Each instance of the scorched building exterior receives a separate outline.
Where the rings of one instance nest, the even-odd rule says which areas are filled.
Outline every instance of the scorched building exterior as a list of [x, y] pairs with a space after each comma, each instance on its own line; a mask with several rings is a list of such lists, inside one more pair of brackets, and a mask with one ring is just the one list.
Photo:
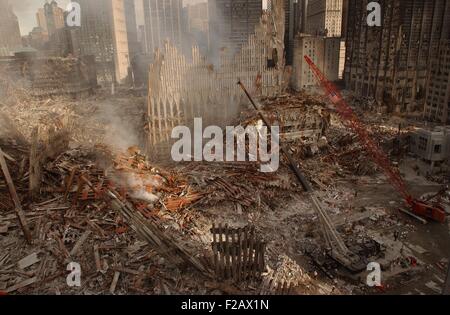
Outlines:
[[[382, 10], [382, 25], [369, 27], [366, 21], [368, 0], [346, 0], [345, 6], [346, 28], [346, 55], [345, 76], [346, 86], [358, 95], [365, 97], [374, 97], [378, 102], [398, 111], [422, 110], [427, 109], [426, 116], [435, 120], [448, 121], [448, 111], [444, 110], [448, 105], [448, 52], [448, 41], [450, 34], [450, 1], [444, 0], [417, 1], [411, 0], [379, 0]], [[438, 90], [447, 95], [434, 99], [429, 94]], [[447, 63], [447, 68], [443, 67], [439, 72], [435, 65]], [[446, 117], [436, 117], [440, 115], [447, 115]]]

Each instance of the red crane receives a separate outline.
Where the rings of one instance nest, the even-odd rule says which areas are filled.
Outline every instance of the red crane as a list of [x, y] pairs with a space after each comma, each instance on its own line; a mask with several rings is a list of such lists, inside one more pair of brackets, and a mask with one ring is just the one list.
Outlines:
[[423, 201], [413, 198], [407, 189], [398, 169], [392, 167], [389, 158], [377, 143], [373, 140], [364, 126], [360, 121], [357, 116], [346, 102], [334, 84], [330, 82], [306, 54], [304, 57], [309, 66], [332, 103], [345, 125], [358, 135], [360, 141], [376, 164], [383, 170], [389, 181], [400, 194], [411, 209], [414, 214], [440, 222], [445, 222], [446, 214], [442, 206], [438, 205], [431, 205]]

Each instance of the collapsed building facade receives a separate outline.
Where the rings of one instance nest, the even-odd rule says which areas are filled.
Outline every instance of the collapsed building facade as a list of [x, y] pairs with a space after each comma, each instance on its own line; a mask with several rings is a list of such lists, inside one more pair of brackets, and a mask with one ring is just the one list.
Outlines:
[[287, 87], [288, 81], [284, 76], [284, 14], [283, 7], [273, 5], [271, 11], [264, 13], [258, 25], [238, 52], [234, 54], [227, 50], [221, 50], [220, 60], [217, 66], [211, 64], [206, 57], [201, 56], [198, 47], [192, 47], [192, 63], [175, 47], [167, 42], [163, 50], [157, 51], [154, 62], [150, 67], [148, 101], [148, 143], [147, 150], [149, 154], [156, 153], [166, 155], [170, 152], [171, 134], [173, 127], [180, 125], [191, 125], [195, 117], [202, 117], [205, 123], [223, 126], [236, 118], [244, 101], [244, 95], [236, 83], [240, 80], [258, 96], [274, 96], [282, 91], [283, 86]]
[[156, 49], [163, 48], [165, 42], [168, 40], [174, 45], [179, 48], [181, 48], [182, 36], [182, 22], [181, 18], [182, 2], [181, 0], [144, 0], [143, 4], [145, 24], [145, 34], [146, 50], [148, 54], [153, 54]]
[[226, 47], [234, 52], [247, 42], [248, 37], [254, 33], [254, 29], [259, 23], [262, 12], [262, 0], [213, 0], [208, 2], [209, 28], [209, 47], [212, 50], [222, 47]]
[[[445, 0], [425, 1], [401, 0], [387, 0], [379, 1], [382, 9], [382, 23], [380, 27], [370, 27], [366, 21], [368, 1], [348, 0], [345, 3], [346, 30], [344, 35], [346, 39], [346, 49], [345, 80], [347, 88], [364, 97], [373, 97], [379, 102], [394, 108], [399, 111], [407, 111], [417, 109], [422, 111], [427, 100], [427, 91], [433, 93], [438, 87], [440, 93], [448, 93], [448, 68], [439, 75], [430, 71], [432, 65], [444, 63], [445, 59], [445, 53], [450, 33], [450, 2]], [[443, 98], [427, 105], [427, 117], [442, 121], [449, 120], [441, 117], [448, 111], [442, 109], [448, 108], [448, 99]]]

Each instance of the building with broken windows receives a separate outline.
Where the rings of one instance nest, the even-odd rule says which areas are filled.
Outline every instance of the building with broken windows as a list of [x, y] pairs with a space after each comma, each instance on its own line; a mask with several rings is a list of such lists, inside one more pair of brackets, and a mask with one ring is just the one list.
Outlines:
[[226, 47], [233, 51], [239, 49], [242, 45], [246, 43], [250, 35], [254, 33], [255, 28], [259, 23], [262, 12], [262, 0], [208, 0], [209, 27], [209, 45], [211, 50], [219, 48]]
[[182, 16], [184, 31], [183, 37], [184, 47], [188, 47], [194, 44], [198, 45], [202, 53], [206, 54], [209, 46], [208, 41], [208, 29], [209, 25], [208, 12], [208, 2], [200, 2], [202, 3], [190, 4], [186, 5], [188, 6], [183, 7]]
[[[382, 8], [382, 27], [369, 27], [366, 22], [368, 0], [348, 0], [346, 4], [346, 51], [345, 79], [347, 87], [363, 97], [372, 97], [390, 108], [399, 111], [406, 111], [416, 109], [423, 110], [427, 97], [427, 90], [432, 93], [448, 84], [448, 75], [445, 79], [445, 72], [441, 74], [429, 72], [436, 63], [442, 50], [443, 40], [448, 39], [450, 34], [450, 1], [444, 0], [427, 1], [399, 0], [385, 0], [379, 1]], [[442, 100], [431, 101], [432, 111], [428, 106], [428, 115], [438, 114], [438, 101], [442, 104]]]
[[135, 0], [124, 0], [124, 6], [126, 22], [127, 36], [128, 45], [129, 49], [130, 60], [132, 60], [134, 56], [140, 52], [140, 48], [138, 40], [138, 31], [136, 17], [136, 13]]
[[9, 0], [0, 0], [0, 56], [7, 56], [12, 54], [12, 51], [22, 46], [21, 36], [17, 17], [12, 10], [12, 8], [9, 3]]
[[177, 47], [181, 47], [182, 37], [182, 21], [181, 17], [182, 9], [182, 0], [143, 0], [145, 25], [146, 45], [146, 52], [150, 54], [154, 53], [155, 49], [162, 48], [167, 40]]
[[450, 124], [450, 44], [450, 40], [441, 42], [438, 56], [431, 61], [431, 64], [425, 104], [424, 116], [429, 120], [445, 124]]
[[127, 78], [129, 65], [129, 51], [124, 0], [98, 0], [94, 1], [86, 0], [76, 0], [80, 5], [82, 14], [81, 15], [80, 42], [80, 51], [81, 55], [94, 55], [96, 59], [98, 77], [100, 82], [121, 82]]
[[293, 60], [294, 40], [295, 36], [299, 33], [304, 32], [302, 28], [302, 21], [307, 17], [302, 17], [303, 13], [306, 13], [305, 5], [307, 5], [307, 0], [284, 0], [285, 20], [285, 37], [286, 65], [292, 65]]
[[210, 61], [200, 53], [199, 49], [196, 45], [191, 49], [192, 60], [188, 58], [176, 47], [169, 42], [165, 43], [164, 47], [156, 52], [154, 60], [150, 66], [149, 77], [148, 108], [148, 138], [147, 151], [154, 158], [167, 158], [173, 141], [171, 137], [172, 129], [178, 125], [191, 126], [195, 118], [202, 117], [204, 124], [223, 126], [236, 119], [238, 114], [248, 102], [240, 87], [236, 84], [240, 79], [253, 95], [268, 97], [278, 95], [287, 85], [284, 79], [284, 34], [285, 16], [282, 0], [273, 0], [274, 5], [271, 10], [260, 15], [260, 21], [239, 51], [232, 53], [225, 49], [221, 51], [216, 65], [211, 65]]

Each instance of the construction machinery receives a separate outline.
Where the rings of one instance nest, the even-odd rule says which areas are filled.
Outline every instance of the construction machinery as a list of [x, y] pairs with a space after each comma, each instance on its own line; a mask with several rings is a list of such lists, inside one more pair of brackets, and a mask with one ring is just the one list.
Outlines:
[[[300, 169], [287, 148], [278, 140], [277, 144], [289, 163], [290, 167], [306, 192], [311, 202], [321, 221], [323, 234], [326, 242], [329, 256], [346, 268], [354, 272], [359, 272], [365, 269], [366, 265], [359, 256], [352, 252], [346, 245], [335, 228], [331, 220], [326, 211], [322, 207], [320, 202], [314, 190], [306, 177]], [[266, 118], [263, 113], [248, 92], [242, 82], [239, 81], [238, 84], [242, 89], [265, 125], [270, 129], [271, 124]]]
[[425, 201], [413, 198], [408, 191], [404, 182], [397, 168], [392, 167], [391, 163], [387, 155], [379, 145], [372, 139], [367, 130], [352, 109], [346, 102], [334, 84], [329, 81], [314, 63], [309, 56], [305, 55], [304, 57], [314, 75], [330, 100], [344, 124], [354, 132], [358, 137], [360, 142], [365, 148], [373, 160], [385, 174], [392, 185], [402, 197], [413, 213], [416, 215], [442, 223], [446, 221], [446, 214], [444, 208], [438, 204], [430, 204]]

